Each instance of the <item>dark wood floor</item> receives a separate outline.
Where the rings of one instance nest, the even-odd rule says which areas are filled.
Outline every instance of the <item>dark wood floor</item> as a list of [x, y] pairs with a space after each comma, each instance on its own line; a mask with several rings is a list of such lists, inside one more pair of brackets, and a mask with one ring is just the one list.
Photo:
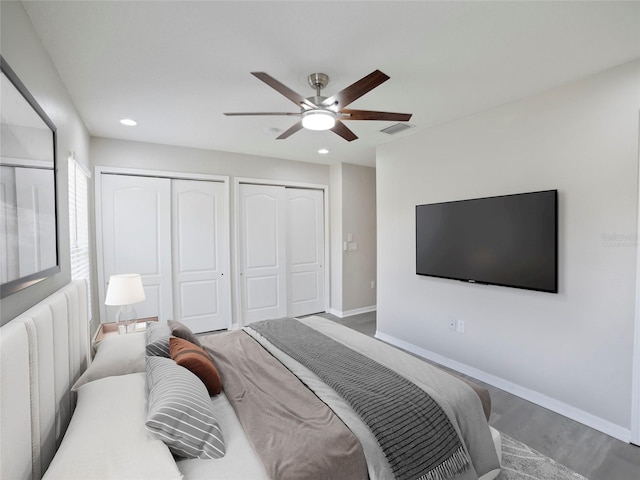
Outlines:
[[[624, 443], [607, 435], [499, 389], [475, 380], [489, 390], [492, 398], [492, 414], [489, 423], [500, 431], [524, 443], [591, 480], [640, 480], [640, 447]], [[370, 336], [374, 336], [376, 328], [375, 312], [340, 319], [330, 314], [322, 314], [322, 316], [338, 322]]]

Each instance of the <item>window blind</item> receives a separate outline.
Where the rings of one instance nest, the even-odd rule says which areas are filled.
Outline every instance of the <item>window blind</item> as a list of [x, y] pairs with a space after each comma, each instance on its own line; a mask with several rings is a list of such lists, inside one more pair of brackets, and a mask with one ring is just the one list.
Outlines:
[[72, 158], [68, 158], [69, 208], [70, 248], [71, 276], [72, 280], [83, 278], [87, 281], [88, 289], [88, 317], [90, 321], [92, 316], [91, 295], [90, 261], [89, 240], [89, 198], [88, 191], [90, 175]]

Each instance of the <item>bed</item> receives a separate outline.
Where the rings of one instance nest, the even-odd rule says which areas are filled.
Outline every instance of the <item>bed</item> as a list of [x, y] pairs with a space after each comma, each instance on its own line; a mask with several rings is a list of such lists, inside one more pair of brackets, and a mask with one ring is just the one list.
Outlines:
[[[403, 478], [492, 480], [500, 471], [500, 440], [498, 432], [487, 426], [487, 392], [395, 348], [320, 317], [259, 322], [241, 330], [195, 336], [180, 322], [150, 324], [144, 333], [110, 336], [97, 346], [94, 360], [88, 365], [89, 342], [85, 326], [70, 322], [44, 322], [30, 311], [2, 327], [2, 441], [0, 478], [176, 480], [316, 479], [381, 480]], [[55, 341], [45, 348], [30, 341], [29, 332], [61, 342], [53, 326], [65, 332], [70, 353], [65, 359]], [[59, 295], [36, 307], [36, 312], [62, 310]], [[45, 377], [64, 369], [65, 381], [51, 388]], [[83, 296], [83, 284], [73, 283], [61, 295], [68, 308], [70, 290]], [[39, 387], [42, 381], [48, 385], [50, 405], [39, 398], [46, 389]], [[40, 355], [53, 348], [54, 354]]]

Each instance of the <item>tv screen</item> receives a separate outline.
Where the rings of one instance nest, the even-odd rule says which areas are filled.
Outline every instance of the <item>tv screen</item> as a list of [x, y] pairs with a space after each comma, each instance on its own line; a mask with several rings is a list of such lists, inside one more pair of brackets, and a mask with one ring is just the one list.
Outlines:
[[416, 274], [479, 283], [557, 293], [557, 190], [545, 191], [422, 205], [416, 206]]

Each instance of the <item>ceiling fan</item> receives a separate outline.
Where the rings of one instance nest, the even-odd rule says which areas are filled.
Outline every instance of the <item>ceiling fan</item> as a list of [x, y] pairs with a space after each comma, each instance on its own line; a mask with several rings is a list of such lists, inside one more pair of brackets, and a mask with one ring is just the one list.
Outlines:
[[251, 74], [276, 90], [294, 103], [300, 108], [299, 112], [251, 112], [223, 113], [227, 116], [296, 116], [301, 117], [299, 121], [276, 138], [284, 140], [302, 128], [314, 130], [331, 130], [349, 142], [359, 138], [342, 121], [347, 120], [378, 120], [403, 122], [409, 120], [412, 114], [346, 109], [346, 106], [389, 79], [391, 77], [377, 70], [328, 98], [321, 95], [321, 91], [329, 83], [329, 76], [323, 73], [314, 73], [308, 76], [308, 84], [316, 90], [316, 95], [305, 98], [278, 81], [265, 72], [251, 72]]

